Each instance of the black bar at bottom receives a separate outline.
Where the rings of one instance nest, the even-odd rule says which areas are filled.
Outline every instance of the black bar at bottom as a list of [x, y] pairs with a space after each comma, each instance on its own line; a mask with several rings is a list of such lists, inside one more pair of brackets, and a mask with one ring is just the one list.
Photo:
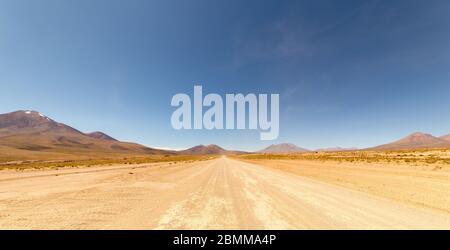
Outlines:
[[102, 246], [106, 244], [125, 249], [137, 248], [144, 249], [187, 249], [240, 249], [245, 248], [254, 249], [258, 248], [265, 249], [284, 247], [289, 248], [303, 246], [298, 249], [306, 249], [326, 247], [341, 247], [363, 249], [367, 247], [383, 249], [393, 243], [402, 246], [411, 245], [417, 247], [423, 246], [428, 248], [432, 245], [437, 244], [446, 245], [450, 238], [450, 231], [322, 231], [318, 230], [312, 231], [275, 231], [271, 230], [263, 231], [237, 231], [233, 230], [221, 231], [212, 230], [198, 231], [193, 230], [171, 231], [122, 231], [0, 231], [0, 241], [2, 245], [10, 243], [17, 248], [22, 245], [45, 247], [46, 249], [55, 248], [61, 249], [67, 246], [83, 249], [87, 246], [91, 247], [97, 245]]

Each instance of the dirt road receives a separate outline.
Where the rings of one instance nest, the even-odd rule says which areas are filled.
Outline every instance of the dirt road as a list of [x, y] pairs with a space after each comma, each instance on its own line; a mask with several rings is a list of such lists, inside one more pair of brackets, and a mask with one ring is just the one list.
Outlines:
[[5, 229], [424, 229], [441, 228], [450, 229], [450, 216], [442, 212], [413, 206], [333, 185], [316, 181], [281, 171], [223, 157], [217, 159], [199, 162], [178, 164], [156, 164], [145, 166], [120, 166], [108, 168], [99, 168], [40, 171], [26, 173], [8, 172], [0, 172], [0, 228]]

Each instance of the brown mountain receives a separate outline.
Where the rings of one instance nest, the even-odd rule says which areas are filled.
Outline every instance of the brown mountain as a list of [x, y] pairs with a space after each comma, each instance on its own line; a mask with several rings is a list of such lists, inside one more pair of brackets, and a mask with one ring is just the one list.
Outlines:
[[206, 145], [201, 145], [195, 146], [186, 150], [178, 151], [178, 153], [192, 155], [192, 154], [197, 155], [218, 155], [237, 154], [241, 154], [245, 152], [235, 151], [230, 151], [213, 144], [205, 146]]
[[159, 154], [165, 153], [165, 151], [150, 148], [134, 143], [122, 142], [115, 140], [103, 133], [85, 134], [67, 125], [55, 121], [47, 117], [36, 111], [18, 111], [5, 114], [0, 114], [0, 156], [10, 156], [10, 158], [33, 158], [41, 156], [60, 156], [64, 158], [71, 155], [80, 156], [86, 155], [92, 157], [97, 157], [121, 155], [136, 155]]
[[18, 111], [10, 113], [4, 114], [0, 114], [0, 137], [15, 136], [25, 134], [30, 134], [35, 135], [41, 133], [51, 132], [56, 133], [61, 133], [82, 134], [81, 132], [73, 128], [63, 124], [58, 123], [36, 111]]
[[90, 133], [88, 133], [86, 135], [93, 138], [104, 140], [115, 141], [119, 141], [114, 138], [102, 132], [98, 131]]
[[450, 148], [450, 141], [446, 140], [442, 138], [435, 137], [429, 134], [418, 132], [412, 134], [397, 141], [390, 143], [371, 148], [369, 149], [378, 150], [398, 150], [409, 149], [430, 148]]
[[446, 135], [440, 137], [438, 138], [443, 139], [449, 141], [450, 141], [450, 134]]
[[273, 144], [266, 148], [257, 152], [262, 153], [290, 153], [305, 152], [309, 152], [309, 150], [297, 146], [297, 145], [290, 143], [283, 143], [279, 144]]

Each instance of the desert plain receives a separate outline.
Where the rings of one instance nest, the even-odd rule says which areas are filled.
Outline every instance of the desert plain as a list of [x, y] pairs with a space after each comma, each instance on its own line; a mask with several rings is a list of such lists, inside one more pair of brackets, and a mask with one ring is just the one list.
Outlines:
[[182, 158], [172, 161], [141, 163], [124, 163], [83, 166], [16, 168], [4, 168], [0, 172], [0, 229], [7, 229], [450, 229], [450, 150], [415, 150], [396, 152], [318, 152], [303, 154], [278, 154], [219, 155], [193, 159]]

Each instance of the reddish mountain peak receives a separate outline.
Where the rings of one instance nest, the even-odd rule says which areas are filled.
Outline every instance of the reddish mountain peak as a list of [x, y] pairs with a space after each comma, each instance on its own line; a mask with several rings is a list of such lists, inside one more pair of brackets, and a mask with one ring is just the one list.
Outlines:
[[401, 142], [416, 143], [422, 142], [435, 141], [440, 139], [433, 136], [430, 134], [420, 132], [416, 132], [412, 134], [399, 140], [398, 142]]
[[420, 132], [416, 132], [401, 139], [397, 141], [372, 148], [370, 149], [381, 150], [393, 150], [406, 149], [427, 148], [450, 148], [450, 142], [444, 139], [436, 137], [430, 134]]
[[58, 127], [58, 123], [55, 122], [49, 118], [36, 111], [26, 110], [21, 110], [23, 111], [18, 111], [4, 114], [0, 114], [0, 135], [7, 135], [17, 133], [37, 132], [49, 130]]
[[421, 132], [417, 132], [413, 133], [410, 135], [408, 136], [411, 137], [434, 137], [430, 134]]
[[4, 114], [0, 114], [0, 127], [5, 127], [13, 125], [18, 123], [22, 123], [22, 125], [32, 125], [36, 123], [48, 122], [52, 122], [52, 120], [51, 119], [36, 111], [26, 110], [21, 110], [23, 111], [18, 111]]

